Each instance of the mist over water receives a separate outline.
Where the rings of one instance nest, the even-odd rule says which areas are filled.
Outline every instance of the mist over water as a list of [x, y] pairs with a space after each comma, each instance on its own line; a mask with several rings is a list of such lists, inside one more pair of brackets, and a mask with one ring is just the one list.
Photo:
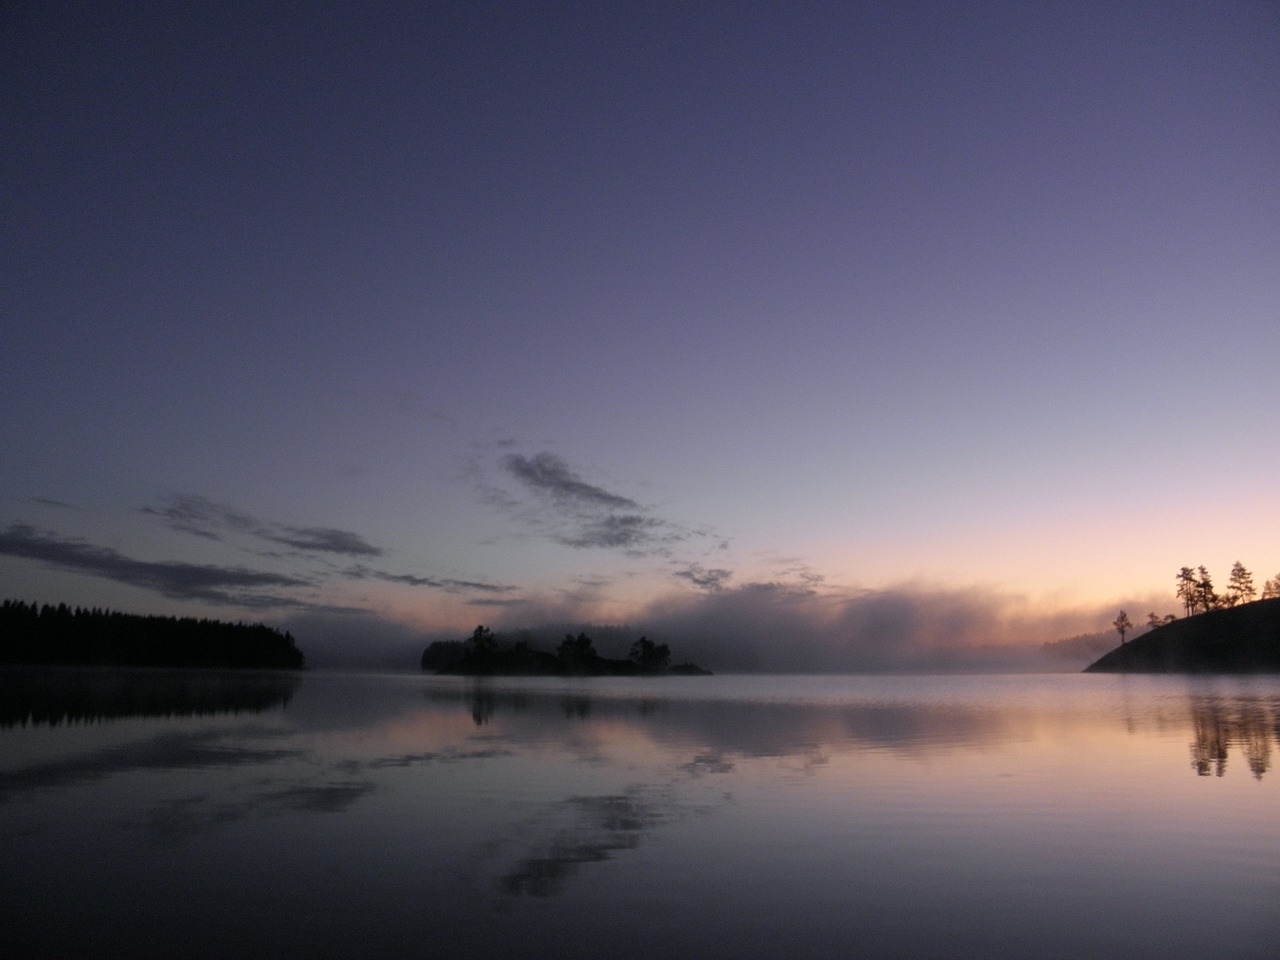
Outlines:
[[269, 691], [256, 674], [239, 693], [226, 680], [200, 686], [196, 711], [190, 682], [171, 688], [178, 709], [164, 710], [165, 679], [80, 671], [95, 693], [70, 697], [71, 679], [52, 685], [62, 703], [91, 703], [80, 715], [33, 712], [0, 728], [0, 922], [22, 955], [199, 957], [270, 955], [416, 957], [746, 956], [1233, 957], [1270, 957], [1280, 925], [1272, 908], [1280, 891], [1280, 827], [1275, 823], [1280, 680], [1080, 676], [768, 676], [491, 680], [376, 674], [311, 674]]

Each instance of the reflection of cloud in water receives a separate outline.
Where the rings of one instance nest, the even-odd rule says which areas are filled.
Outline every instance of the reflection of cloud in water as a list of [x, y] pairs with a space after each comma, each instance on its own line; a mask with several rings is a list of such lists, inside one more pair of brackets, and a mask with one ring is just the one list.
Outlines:
[[[361, 776], [370, 771], [435, 764], [448, 764], [505, 757], [513, 752], [502, 748], [471, 750], [445, 750], [414, 754], [393, 755], [364, 760], [347, 759], [329, 764], [312, 780], [296, 780], [281, 787], [258, 790], [242, 785], [233, 785], [216, 796], [200, 795], [162, 801], [156, 804], [149, 821], [150, 832], [161, 842], [176, 843], [238, 821], [300, 813], [344, 813], [360, 800], [378, 790], [380, 784]], [[235, 800], [234, 793], [248, 789], [248, 795]]]
[[701, 776], [705, 774], [717, 774], [730, 773], [735, 770], [734, 762], [717, 753], [698, 754], [692, 760], [680, 766], [681, 770], [694, 776]]
[[533, 829], [544, 834], [543, 839], [533, 841], [534, 852], [522, 858], [498, 880], [501, 891], [508, 896], [550, 897], [562, 893], [566, 883], [582, 865], [607, 860], [615, 853], [636, 848], [646, 832], [675, 818], [678, 809], [669, 801], [662, 803], [633, 790], [627, 794], [569, 798], [555, 805]]
[[373, 769], [392, 767], [406, 767], [429, 763], [449, 763], [462, 761], [491, 759], [515, 755], [515, 751], [505, 748], [495, 748], [472, 750], [456, 750], [448, 749], [416, 754], [407, 754], [375, 758], [362, 764]]
[[[327, 759], [310, 744], [286, 740], [291, 734], [275, 727], [218, 725], [165, 731], [137, 741], [103, 747], [10, 769], [0, 768], [0, 802], [26, 802], [29, 795], [42, 790], [68, 788], [144, 773], [253, 770], [229, 780], [223, 776], [205, 792], [151, 800], [145, 823], [150, 837], [164, 845], [180, 843], [244, 820], [297, 815], [343, 813], [380, 788], [375, 772], [436, 764], [452, 764], [510, 756], [514, 751], [502, 746], [463, 747], [443, 746], [434, 750], [385, 754], [368, 758]], [[58, 694], [57, 705], [89, 705], [93, 709], [78, 712], [82, 720], [111, 716], [139, 716], [138, 704], [147, 705], [146, 715], [185, 716], [212, 711], [216, 702], [234, 709], [257, 710], [257, 701], [247, 702], [243, 696], [282, 696], [292, 690], [293, 680], [280, 684], [270, 677], [225, 678], [215, 675], [181, 678], [176, 687], [169, 676], [133, 676], [125, 672], [98, 672], [85, 682], [65, 670], [44, 686]], [[203, 781], [186, 777], [169, 783], [195, 785]], [[232, 691], [234, 705], [220, 695]]]
[[[148, 818], [147, 827], [153, 839], [165, 845], [178, 844], [230, 824], [250, 819], [306, 813], [342, 813], [376, 789], [376, 785], [368, 781], [340, 781], [331, 782], [299, 783], [253, 793], [242, 798], [228, 797], [226, 792], [217, 797], [197, 796], [162, 801], [155, 804]], [[234, 794], [236, 787], [227, 793]]]
[[[590, 729], [593, 724], [623, 722], [663, 743], [686, 743], [707, 753], [778, 757], [815, 753], [834, 743], [914, 752], [991, 742], [1007, 737], [1015, 721], [1007, 712], [968, 704], [875, 702], [832, 704], [817, 702], [764, 702], [721, 699], [655, 699], [651, 694], [639, 697], [593, 696], [586, 692], [507, 690], [477, 684], [468, 687], [432, 688], [425, 693], [430, 703], [465, 708], [494, 735], [514, 741], [563, 738], [566, 725]], [[518, 713], [518, 722], [498, 723]]]
[[60, 760], [0, 773], [0, 800], [9, 799], [12, 794], [38, 789], [68, 786], [142, 770], [187, 770], [271, 763], [301, 756], [303, 751], [295, 749], [269, 749], [227, 744], [225, 730], [206, 730], [164, 734], [147, 740], [94, 751]]

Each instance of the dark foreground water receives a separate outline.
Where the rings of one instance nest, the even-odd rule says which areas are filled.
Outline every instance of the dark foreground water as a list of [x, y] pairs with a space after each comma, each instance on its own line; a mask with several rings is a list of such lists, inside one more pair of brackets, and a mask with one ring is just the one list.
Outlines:
[[1101, 676], [635, 678], [482, 682], [403, 675], [128, 674], [56, 672], [0, 676], [0, 933], [6, 955], [25, 957], [534, 957], [1261, 958], [1280, 956], [1280, 772], [1273, 770], [1280, 719], [1280, 679], [1203, 680]]

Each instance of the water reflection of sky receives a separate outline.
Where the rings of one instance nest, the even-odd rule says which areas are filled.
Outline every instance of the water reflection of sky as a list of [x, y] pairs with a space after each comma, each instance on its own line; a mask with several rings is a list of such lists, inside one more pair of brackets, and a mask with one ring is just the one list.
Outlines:
[[[453, 678], [314, 674], [273, 707], [131, 717], [98, 708], [97, 721], [0, 729], [0, 836], [11, 856], [1, 870], [4, 920], [30, 942], [78, 953], [67, 897], [35, 900], [33, 891], [83, 883], [66, 864], [87, 859], [115, 885], [96, 894], [127, 923], [168, 923], [165, 905], [131, 901], [123, 881], [154, 883], [206, 864], [183, 906], [211, 956], [236, 950], [236, 937], [218, 917], [253, 890], [282, 927], [255, 935], [332, 955], [377, 941], [389, 956], [415, 956], [413, 936], [432, 934], [459, 956], [501, 951], [510, 940], [545, 945], [516, 955], [590, 955], [591, 936], [662, 950], [652, 931], [610, 898], [657, 916], [679, 950], [712, 949], [702, 935], [713, 928], [743, 956], [763, 956], [808, 925], [812, 943], [847, 952], [856, 941], [905, 956], [928, 956], [948, 942], [994, 956], [1155, 956], [1194, 956], [1215, 946], [1190, 923], [1209, 909], [1245, 912], [1225, 955], [1250, 956], [1250, 945], [1278, 930], [1259, 904], [1280, 892], [1271, 762], [1280, 730], [1280, 682], [1266, 680], [1189, 681], [1166, 678], [710, 678], [711, 682], [476, 682]], [[1137, 911], [1127, 922], [1167, 929], [1146, 942], [1134, 938], [1112, 901]], [[1092, 933], [1077, 918], [1102, 912]], [[286, 883], [283, 894], [258, 875]]]

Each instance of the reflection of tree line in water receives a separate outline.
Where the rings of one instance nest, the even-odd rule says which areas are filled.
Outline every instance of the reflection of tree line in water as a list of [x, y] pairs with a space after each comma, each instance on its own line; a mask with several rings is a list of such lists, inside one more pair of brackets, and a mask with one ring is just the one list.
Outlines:
[[1255, 778], [1260, 780], [1271, 767], [1272, 739], [1280, 740], [1280, 714], [1274, 701], [1260, 698], [1228, 699], [1214, 696], [1192, 697], [1190, 705], [1194, 739], [1190, 746], [1193, 770], [1200, 776], [1223, 776], [1226, 770], [1229, 750], [1233, 745], [1242, 748], [1248, 767]]
[[[1003, 726], [998, 713], [959, 707], [872, 704], [841, 707], [787, 704], [744, 704], [728, 701], [700, 711], [708, 717], [718, 711], [728, 723], [707, 725], [732, 730], [739, 747], [749, 743], [752, 729], [771, 731], [770, 746], [776, 749], [778, 730], [802, 731], [825, 716], [836, 718], [848, 736], [867, 743], [892, 745], [978, 742], [998, 735]], [[1280, 742], [1280, 705], [1273, 698], [1251, 697], [1191, 696], [1188, 705], [1193, 738], [1190, 748], [1193, 768], [1200, 776], [1224, 776], [1230, 748], [1241, 747], [1252, 775], [1259, 780], [1271, 768], [1272, 740]], [[491, 723], [498, 712], [539, 713], [572, 721], [588, 721], [599, 708], [606, 716], [651, 717], [682, 701], [668, 702], [656, 699], [596, 698], [578, 691], [552, 694], [496, 690], [484, 683], [475, 683], [463, 690], [427, 692], [432, 701], [464, 704], [477, 727]], [[778, 715], [758, 724], [742, 722], [744, 718], [758, 716], [762, 710]], [[943, 731], [955, 736], [942, 738]]]
[[[472, 684], [464, 694], [434, 691], [429, 694], [429, 699], [456, 702], [460, 698], [464, 698], [476, 726], [484, 726], [492, 720], [500, 704], [505, 712], [524, 712], [531, 709], [530, 699], [527, 695], [517, 692], [498, 692], [483, 684]], [[585, 720], [591, 715], [593, 702], [589, 695], [577, 693], [564, 693], [557, 698], [560, 709], [567, 719]], [[656, 708], [653, 700], [631, 701], [635, 713], [643, 716], [650, 713]]]
[[121, 718], [194, 716], [244, 712], [257, 713], [286, 706], [300, 681], [297, 675], [272, 672], [241, 672], [89, 668], [16, 668], [0, 670], [0, 726], [56, 726], [63, 723], [91, 723]]

